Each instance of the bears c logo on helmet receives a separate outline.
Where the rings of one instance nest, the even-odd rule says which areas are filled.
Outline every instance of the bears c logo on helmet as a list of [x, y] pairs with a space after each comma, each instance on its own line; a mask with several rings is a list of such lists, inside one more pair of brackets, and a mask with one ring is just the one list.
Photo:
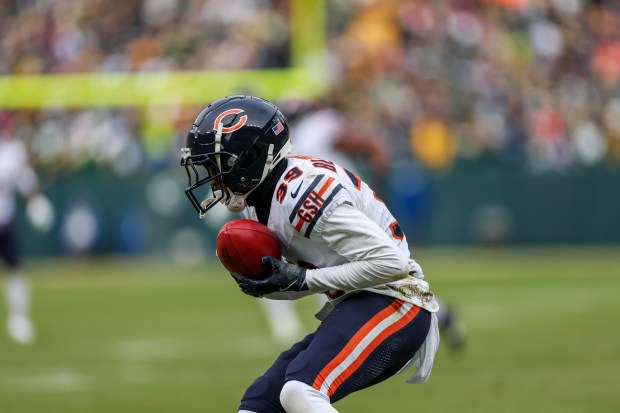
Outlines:
[[[215, 120], [214, 123], [213, 129], [216, 130], [218, 129], [218, 125], [222, 122], [225, 117], [232, 114], [239, 114], [245, 111], [241, 109], [229, 109], [219, 114]], [[240, 117], [237, 123], [231, 126], [222, 128], [222, 133], [229, 133], [237, 130], [244, 126], [247, 120], [247, 114]]]

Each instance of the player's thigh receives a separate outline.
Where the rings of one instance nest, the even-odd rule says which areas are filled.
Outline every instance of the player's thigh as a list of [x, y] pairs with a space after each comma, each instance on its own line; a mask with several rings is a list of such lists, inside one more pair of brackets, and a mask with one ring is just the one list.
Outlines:
[[314, 332], [281, 354], [264, 374], [256, 379], [249, 387], [246, 391], [242, 399], [239, 410], [244, 410], [262, 413], [286, 413], [280, 402], [280, 393], [285, 381], [286, 370], [288, 369], [290, 362], [306, 349], [314, 336]]
[[351, 393], [373, 385], [393, 375], [409, 361], [420, 347], [427, 335], [430, 325], [431, 314], [415, 306], [390, 297], [365, 292], [353, 295], [338, 305], [334, 310], [318, 328], [312, 341], [306, 350], [301, 352], [289, 365], [286, 376], [286, 381], [295, 380], [303, 382], [327, 394], [333, 403]]

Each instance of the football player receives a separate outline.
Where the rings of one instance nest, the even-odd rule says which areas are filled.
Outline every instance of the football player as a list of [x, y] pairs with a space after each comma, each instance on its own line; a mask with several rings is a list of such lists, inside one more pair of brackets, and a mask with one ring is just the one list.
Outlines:
[[382, 200], [355, 174], [330, 161], [306, 156], [287, 156], [291, 150], [287, 121], [277, 107], [265, 100], [250, 96], [232, 96], [217, 100], [199, 114], [189, 132], [181, 161], [188, 174], [189, 184], [185, 191], [191, 203], [202, 218], [218, 202], [224, 203], [228, 209], [265, 224], [275, 233], [281, 243], [283, 260], [265, 256], [262, 261], [274, 267], [274, 274], [260, 281], [241, 276], [235, 278], [244, 293], [254, 297], [292, 300], [312, 294], [325, 294], [330, 300], [317, 315], [322, 322], [317, 329], [279, 356], [267, 371], [250, 385], [240, 402], [239, 413], [287, 412], [291, 413], [336, 412], [332, 404], [350, 394], [378, 383], [415, 365], [415, 372], [406, 380], [411, 383], [424, 383], [429, 377], [439, 340], [437, 317], [438, 305], [418, 263], [411, 258], [405, 234]]
[[15, 189], [27, 199], [26, 214], [35, 228], [42, 231], [48, 231], [53, 221], [54, 210], [50, 202], [40, 191], [37, 177], [29, 163], [26, 149], [22, 142], [13, 137], [11, 116], [5, 112], [0, 112], [0, 254], [8, 269], [5, 281], [5, 295], [8, 309], [7, 326], [7, 332], [14, 341], [21, 344], [28, 344], [33, 342], [35, 338], [35, 329], [30, 317], [30, 304], [31, 298], [30, 287], [21, 269], [21, 263], [17, 240], [15, 220]]

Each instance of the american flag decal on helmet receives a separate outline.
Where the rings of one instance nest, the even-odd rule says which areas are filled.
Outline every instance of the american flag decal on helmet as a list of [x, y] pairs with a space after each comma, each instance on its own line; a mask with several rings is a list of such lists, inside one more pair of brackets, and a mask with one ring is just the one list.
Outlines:
[[284, 129], [284, 127], [281, 121], [277, 121], [279, 122], [274, 126], [273, 125], [272, 130], [276, 136], [280, 134]]

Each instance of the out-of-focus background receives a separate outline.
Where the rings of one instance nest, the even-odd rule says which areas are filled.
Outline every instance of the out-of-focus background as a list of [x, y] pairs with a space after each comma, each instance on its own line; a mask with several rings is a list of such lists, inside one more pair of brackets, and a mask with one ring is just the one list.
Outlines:
[[[429, 384], [409, 387], [398, 377], [335, 405], [343, 411], [422, 410], [430, 412], [619, 412], [620, 342], [616, 319], [620, 309], [616, 296], [620, 283], [620, 2], [599, 0], [163, 0], [87, 1], [1, 0], [0, 5], [0, 131], [24, 142], [44, 193], [56, 211], [50, 231], [39, 232], [27, 218], [24, 199], [18, 198], [17, 228], [26, 272], [34, 290], [32, 317], [37, 329], [37, 341], [21, 347], [0, 333], [0, 412], [234, 411], [245, 388], [283, 348], [271, 340], [256, 301], [239, 293], [213, 255], [215, 233], [230, 216], [221, 208], [201, 221], [183, 194], [187, 181], [178, 159], [187, 132], [199, 110], [220, 96], [243, 93], [260, 95], [289, 109], [326, 105], [379, 142], [388, 162], [378, 169], [364, 154], [351, 155], [356, 170], [377, 190], [398, 219], [435, 292], [456, 304], [467, 332], [467, 346], [456, 355], [442, 347]], [[315, 326], [312, 303], [299, 303], [308, 332]], [[294, 145], [295, 123], [304, 111], [290, 109]]]

